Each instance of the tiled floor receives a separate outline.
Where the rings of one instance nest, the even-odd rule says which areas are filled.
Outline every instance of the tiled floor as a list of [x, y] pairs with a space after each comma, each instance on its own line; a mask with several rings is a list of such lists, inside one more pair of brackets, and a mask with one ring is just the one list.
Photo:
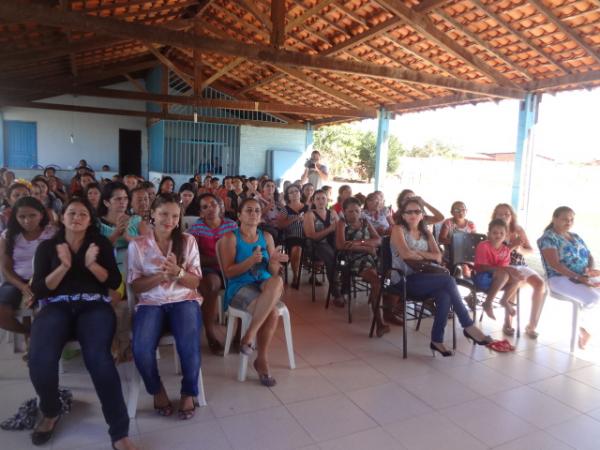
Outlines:
[[[159, 417], [153, 411], [150, 395], [141, 394], [137, 417], [131, 424], [131, 437], [145, 450], [298, 449], [313, 450], [472, 449], [533, 450], [600, 449], [600, 346], [572, 356], [567, 353], [570, 319], [568, 306], [550, 299], [543, 314], [538, 342], [523, 338], [514, 342], [518, 350], [513, 354], [497, 354], [469, 344], [459, 335], [457, 352], [453, 358], [432, 357], [428, 349], [430, 321], [426, 321], [418, 333], [411, 324], [409, 332], [409, 359], [401, 358], [401, 328], [395, 327], [383, 338], [368, 339], [369, 311], [363, 298], [355, 308], [354, 323], [348, 325], [344, 309], [323, 309], [323, 299], [311, 304], [309, 286], [303, 286], [300, 291], [288, 290], [285, 299], [291, 311], [297, 368], [289, 371], [282, 330], [278, 332], [272, 355], [272, 368], [279, 384], [271, 390], [258, 385], [256, 374], [250, 369], [246, 383], [236, 381], [238, 355], [223, 358], [203, 354], [203, 370], [208, 406], [199, 410], [193, 420], [188, 422]], [[67, 362], [60, 384], [73, 390], [75, 400], [72, 413], [63, 419], [55, 436], [47, 448], [97, 450], [110, 448], [105, 425], [95, 393], [79, 357]], [[9, 344], [3, 343], [0, 348], [0, 418], [11, 416], [22, 401], [34, 396], [25, 365]], [[160, 364], [165, 383], [172, 398], [178, 399], [178, 379], [174, 373], [170, 349], [164, 348]], [[0, 449], [5, 450], [25, 450], [31, 448], [28, 432], [0, 432]], [[482, 323], [486, 331], [500, 337], [500, 324], [487, 320]]]

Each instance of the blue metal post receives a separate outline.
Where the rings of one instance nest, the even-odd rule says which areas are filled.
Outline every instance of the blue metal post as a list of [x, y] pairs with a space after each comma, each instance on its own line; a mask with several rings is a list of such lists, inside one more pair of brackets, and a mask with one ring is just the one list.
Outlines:
[[528, 207], [532, 168], [535, 153], [534, 148], [534, 128], [538, 118], [539, 105], [541, 98], [540, 94], [528, 93], [525, 98], [519, 105], [519, 113], [518, 130], [516, 148], [511, 202], [514, 209], [520, 212], [527, 211]]
[[308, 154], [313, 151], [314, 137], [314, 131], [313, 126], [311, 122], [307, 122], [306, 124], [305, 145], [305, 152]]
[[391, 114], [384, 108], [380, 108], [378, 115], [378, 129], [376, 145], [375, 164], [375, 190], [381, 190], [387, 171], [388, 150], [389, 138], [389, 122]]

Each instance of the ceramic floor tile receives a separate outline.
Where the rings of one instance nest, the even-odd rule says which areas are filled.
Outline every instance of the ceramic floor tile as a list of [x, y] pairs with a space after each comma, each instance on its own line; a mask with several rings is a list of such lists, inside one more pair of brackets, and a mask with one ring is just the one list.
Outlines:
[[493, 395], [489, 398], [499, 405], [538, 427], [543, 428], [563, 422], [580, 415], [580, 412], [570, 407], [548, 395], [527, 386], [523, 386], [510, 390], [501, 392]]
[[408, 450], [429, 450], [433, 449], [456, 450], [481, 450], [489, 448], [466, 431], [438, 412], [433, 412], [421, 416], [390, 424], [384, 428], [405, 446]]
[[420, 376], [401, 380], [397, 382], [408, 391], [432, 407], [438, 409], [466, 402], [478, 398], [479, 394], [473, 391], [461, 383], [440, 372], [431, 372]]
[[496, 446], [538, 430], [537, 428], [495, 404], [490, 400], [483, 398], [441, 410], [440, 412], [459, 426], [479, 440], [489, 446]]
[[376, 427], [376, 423], [358, 407], [343, 395], [336, 395], [334, 396], [290, 404], [286, 406], [303, 427], [317, 442], [340, 437], [367, 429]]
[[384, 384], [389, 382], [388, 378], [380, 372], [376, 370], [365, 362], [361, 360], [354, 360], [323, 365], [318, 367], [318, 372], [329, 380], [334, 385], [339, 389], [343, 391], [350, 391], [372, 386]]
[[564, 375], [560, 375], [532, 384], [529, 386], [553, 397], [565, 404], [582, 412], [586, 412], [591, 411], [600, 407], [600, 390], [595, 389], [588, 385], [580, 382], [574, 379]]
[[563, 423], [549, 428], [546, 431], [559, 440], [579, 450], [596, 450], [599, 448], [600, 436], [600, 422], [588, 416], [582, 415]]
[[586, 367], [592, 363], [576, 357], [568, 353], [562, 352], [552, 347], [546, 346], [541, 346], [518, 353], [522, 356], [538, 364], [549, 368], [557, 372], [562, 373]]
[[304, 368], [306, 369], [284, 370], [273, 372], [277, 380], [277, 385], [270, 389], [279, 399], [282, 403], [287, 404], [295, 402], [328, 396], [338, 393], [338, 390], [335, 385], [331, 383], [314, 368]]
[[216, 420], [199, 423], [187, 424], [177, 427], [154, 432], [147, 432], [140, 436], [142, 450], [163, 450], [167, 449], [188, 450], [232, 450], [232, 447], [228, 441], [219, 423]]
[[600, 366], [592, 365], [587, 367], [571, 371], [566, 374], [569, 377], [575, 379], [599, 390], [600, 390]]
[[415, 416], [421, 415], [431, 411], [431, 408], [425, 403], [417, 398], [408, 391], [393, 383], [367, 388], [351, 392], [347, 394], [350, 399], [372, 418], [381, 425]]
[[441, 371], [447, 374], [454, 379], [462, 383], [470, 389], [482, 395], [491, 395], [498, 392], [520, 386], [521, 384], [515, 379], [500, 373], [481, 363], [475, 362], [469, 365], [447, 368], [442, 368]]
[[219, 419], [223, 430], [234, 449], [245, 450], [277, 450], [294, 449], [308, 445], [314, 442], [284, 406]]
[[515, 379], [525, 384], [534, 382], [557, 375], [557, 372], [551, 369], [535, 363], [532, 361], [517, 354], [504, 354], [496, 358], [487, 359], [481, 363], [507, 376]]
[[494, 448], [494, 450], [572, 450], [572, 447], [556, 439], [544, 431], [540, 431], [517, 439]]
[[221, 417], [239, 414], [268, 408], [281, 405], [281, 403], [269, 388], [260, 385], [256, 380], [249, 377], [245, 382], [241, 382], [229, 380], [216, 384], [212, 385], [211, 389], [206, 391], [207, 402], [216, 417]]
[[362, 450], [366, 449], [389, 450], [405, 450], [405, 447], [388, 433], [381, 428], [376, 428], [353, 434], [329, 441], [322, 442], [318, 445], [323, 450]]

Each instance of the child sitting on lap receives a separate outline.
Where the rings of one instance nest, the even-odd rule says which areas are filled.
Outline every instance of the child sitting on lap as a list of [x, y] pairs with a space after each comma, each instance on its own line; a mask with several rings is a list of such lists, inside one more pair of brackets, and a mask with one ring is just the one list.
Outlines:
[[506, 311], [503, 330], [506, 335], [514, 335], [514, 330], [511, 326], [511, 316], [516, 313], [510, 302], [525, 278], [516, 269], [510, 266], [510, 249], [504, 242], [508, 233], [507, 224], [498, 218], [490, 222], [488, 229], [488, 239], [477, 246], [475, 257], [475, 271], [474, 282], [477, 289], [486, 292], [487, 296], [482, 308], [488, 316], [495, 320], [492, 304], [493, 299], [500, 290], [505, 290], [500, 302]]

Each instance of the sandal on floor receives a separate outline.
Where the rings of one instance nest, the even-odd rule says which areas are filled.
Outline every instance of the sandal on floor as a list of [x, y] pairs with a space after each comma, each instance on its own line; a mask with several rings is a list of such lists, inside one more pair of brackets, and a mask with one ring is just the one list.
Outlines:
[[525, 333], [529, 338], [533, 339], [537, 339], [539, 335], [539, 334], [537, 331], [533, 330], [526, 326]]
[[[167, 397], [167, 403], [164, 405], [157, 405], [155, 397], [153, 401], [153, 406], [156, 411], [160, 416], [167, 417], [172, 415], [173, 413], [173, 406], [170, 400], [169, 401]], [[165, 396], [167, 396], [165, 389], [164, 391], [164, 386], [161, 386], [161, 392], [165, 392]]]
[[276, 385], [277, 384], [276, 380], [272, 376], [267, 373], [261, 373], [258, 369], [256, 363], [256, 359], [253, 364], [253, 366], [257, 373], [259, 377], [259, 381], [261, 385], [268, 387], [272, 387]]
[[515, 347], [510, 344], [507, 340], [496, 340], [486, 345], [488, 348], [497, 352], [511, 352], [515, 350]]
[[514, 336], [515, 334], [515, 329], [512, 327], [505, 325], [502, 330], [504, 335], [510, 336]]
[[193, 400], [192, 404], [193, 404], [192, 408], [188, 409], [179, 409], [178, 412], [178, 418], [181, 420], [189, 420], [193, 418], [194, 417], [197, 404], [195, 400]]
[[240, 347], [239, 351], [241, 355], [247, 356], [251, 356], [256, 349], [256, 346], [250, 343], [251, 344], [241, 344]]

